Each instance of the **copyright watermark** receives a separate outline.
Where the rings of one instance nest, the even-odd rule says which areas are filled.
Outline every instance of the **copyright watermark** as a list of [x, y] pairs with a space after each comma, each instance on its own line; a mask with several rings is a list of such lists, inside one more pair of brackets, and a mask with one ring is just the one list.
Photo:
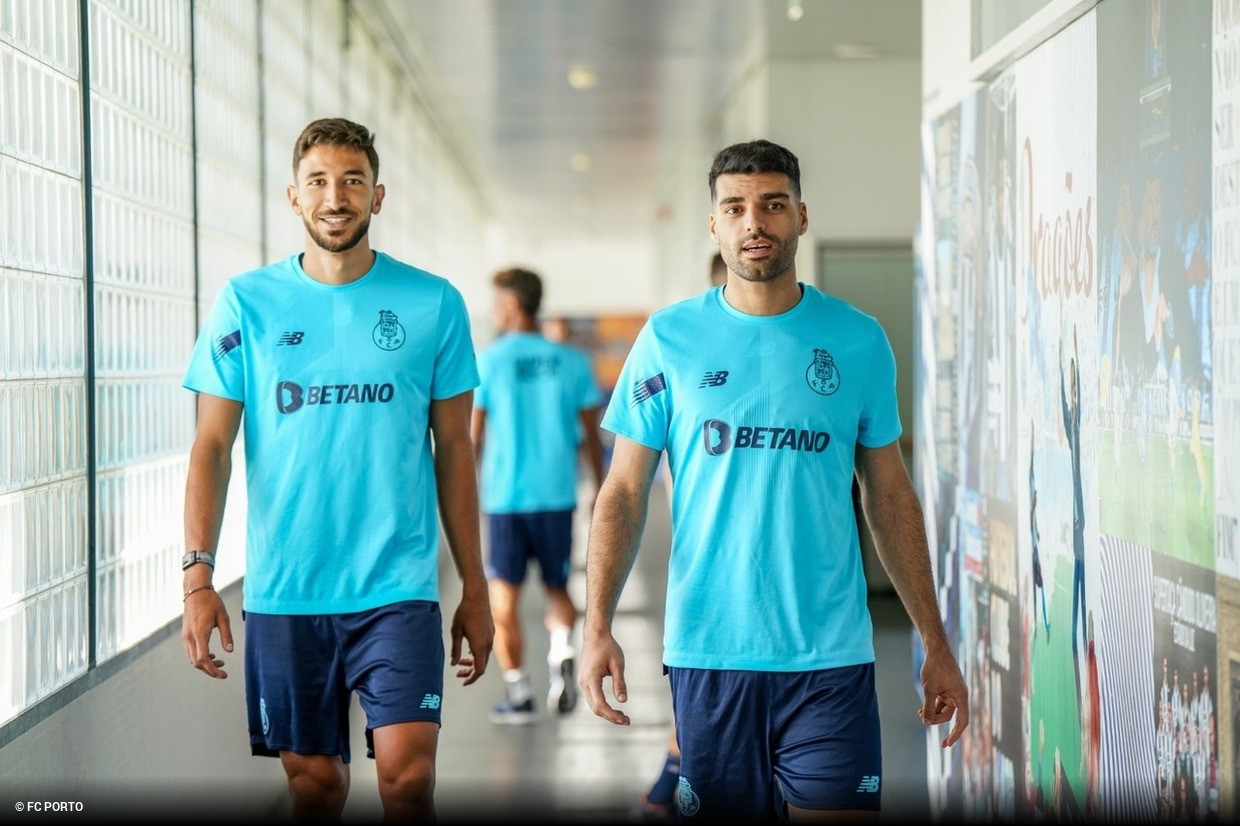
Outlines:
[[84, 804], [80, 801], [15, 801], [14, 808], [16, 812], [32, 812], [36, 813], [53, 812], [57, 813], [68, 812], [84, 812]]

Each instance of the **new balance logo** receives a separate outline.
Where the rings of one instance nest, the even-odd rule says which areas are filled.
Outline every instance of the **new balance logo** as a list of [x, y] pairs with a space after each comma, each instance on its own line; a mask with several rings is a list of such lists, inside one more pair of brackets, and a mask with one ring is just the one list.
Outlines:
[[713, 372], [709, 371], [705, 373], [698, 386], [700, 388], [723, 386], [726, 382], [730, 371], [724, 370]]
[[292, 332], [285, 332], [280, 336], [277, 347], [286, 345], [293, 346], [298, 345], [302, 343], [305, 335], [303, 331], [296, 331]]
[[880, 777], [876, 775], [863, 776], [856, 790], [859, 793], [878, 793], [880, 786]]
[[426, 694], [421, 701], [420, 708], [425, 709], [436, 709], [440, 708], [441, 702], [440, 696], [435, 694]]

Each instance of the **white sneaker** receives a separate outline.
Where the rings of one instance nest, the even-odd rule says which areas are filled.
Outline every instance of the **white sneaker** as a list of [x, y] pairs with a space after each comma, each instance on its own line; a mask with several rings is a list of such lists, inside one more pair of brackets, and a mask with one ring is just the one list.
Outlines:
[[549, 713], [567, 714], [575, 708], [577, 701], [577, 688], [575, 682], [575, 658], [569, 657], [562, 660], [558, 665], [551, 668], [550, 677], [550, 687], [547, 700], [547, 705]]

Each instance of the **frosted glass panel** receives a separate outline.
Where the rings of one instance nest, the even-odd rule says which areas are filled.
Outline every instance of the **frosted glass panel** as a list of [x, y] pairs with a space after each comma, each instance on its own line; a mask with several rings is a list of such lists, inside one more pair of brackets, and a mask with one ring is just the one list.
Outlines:
[[83, 207], [77, 3], [64, 0], [6, 0], [0, 10], [0, 658], [0, 723], [45, 697], [86, 671], [86, 658], [87, 480]]
[[179, 384], [196, 332], [193, 217], [194, 183], [190, 7], [189, 2], [146, 3], [96, 0], [89, 7], [92, 88], [90, 97], [95, 339], [95, 489], [97, 661], [104, 661], [155, 631], [179, 614], [180, 499], [184, 492], [185, 455], [193, 436], [193, 401]]

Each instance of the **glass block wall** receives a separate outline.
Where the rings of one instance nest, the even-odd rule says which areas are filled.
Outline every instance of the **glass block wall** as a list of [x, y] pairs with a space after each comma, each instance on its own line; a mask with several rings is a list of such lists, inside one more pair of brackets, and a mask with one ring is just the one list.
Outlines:
[[97, 660], [104, 661], [151, 633], [179, 610], [175, 581], [169, 581], [181, 548], [181, 503], [186, 467], [186, 446], [194, 435], [193, 400], [179, 385], [196, 330], [194, 250], [194, 149], [190, 10], [186, 3], [145, 3], [134, 0], [91, 0], [88, 9], [92, 274], [93, 279], [96, 455], [95, 556]]
[[0, 2], [0, 246], [0, 657], [0, 720], [8, 718], [85, 672], [89, 656], [88, 455], [88, 392], [85, 335], [85, 265], [80, 38], [76, 0], [32, 0], [28, 3]]
[[[0, 0], [0, 734], [34, 724], [56, 692], [86, 690], [79, 678], [179, 621], [184, 483], [195, 424], [195, 399], [180, 383], [199, 325], [221, 285], [231, 276], [301, 250], [304, 228], [286, 203], [293, 140], [311, 118], [339, 115], [357, 119], [376, 131], [388, 198], [374, 224], [374, 246], [453, 280], [468, 295], [485, 289], [484, 200], [414, 79], [394, 53], [368, 3], [320, 0]], [[221, 588], [244, 576], [245, 489], [240, 439], [215, 580]]]

